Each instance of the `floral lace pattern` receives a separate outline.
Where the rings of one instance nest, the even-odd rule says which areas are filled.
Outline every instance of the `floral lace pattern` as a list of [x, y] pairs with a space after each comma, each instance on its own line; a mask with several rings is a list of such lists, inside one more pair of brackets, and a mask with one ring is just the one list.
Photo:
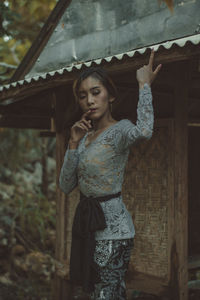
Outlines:
[[[151, 89], [146, 83], [143, 89], [140, 90], [137, 111], [137, 122], [134, 124], [126, 118], [112, 125], [101, 133], [99, 136], [86, 147], [85, 142], [87, 137], [87, 133], [81, 140], [77, 149], [73, 150], [67, 149], [63, 165], [61, 170], [59, 182], [62, 190], [67, 194], [71, 192], [78, 183], [81, 191], [85, 196], [92, 196], [96, 197], [116, 193], [121, 191], [124, 177], [124, 171], [128, 158], [130, 147], [137, 141], [144, 138], [148, 139], [152, 136], [154, 115], [153, 114], [152, 98]], [[131, 216], [127, 210], [121, 196], [101, 203], [102, 208], [104, 212], [107, 225], [106, 229], [96, 232], [96, 240], [126, 239], [134, 237], [135, 231]]]
[[121, 240], [107, 240], [97, 241], [95, 250], [94, 259], [97, 265], [98, 271], [99, 276], [100, 274], [100, 282], [95, 285], [95, 289], [91, 296], [91, 299], [100, 300], [107, 299], [114, 300], [119, 299], [123, 300], [126, 299], [125, 275], [127, 271], [133, 246], [133, 239], [125, 239]]

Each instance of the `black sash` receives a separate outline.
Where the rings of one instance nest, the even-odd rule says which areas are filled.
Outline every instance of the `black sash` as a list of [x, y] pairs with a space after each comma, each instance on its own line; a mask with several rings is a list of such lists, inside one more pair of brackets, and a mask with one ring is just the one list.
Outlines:
[[100, 197], [87, 197], [80, 193], [80, 200], [77, 206], [74, 218], [72, 229], [72, 242], [71, 246], [70, 269], [70, 281], [75, 284], [82, 286], [84, 291], [88, 292], [92, 292], [94, 289], [94, 284], [99, 281], [97, 270], [97, 266], [94, 261], [95, 241], [95, 231], [104, 229], [107, 227], [106, 225], [104, 213], [99, 202], [103, 202], [120, 196], [121, 192], [117, 193]]

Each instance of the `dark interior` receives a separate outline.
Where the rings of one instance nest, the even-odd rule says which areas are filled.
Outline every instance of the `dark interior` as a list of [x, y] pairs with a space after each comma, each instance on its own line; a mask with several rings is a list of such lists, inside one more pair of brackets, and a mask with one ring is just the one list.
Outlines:
[[188, 212], [188, 223], [189, 237], [188, 235], [189, 243], [189, 256], [200, 255], [200, 127], [195, 127], [191, 126], [193, 127], [189, 127], [188, 148], [188, 155], [189, 157], [188, 162], [189, 191]]

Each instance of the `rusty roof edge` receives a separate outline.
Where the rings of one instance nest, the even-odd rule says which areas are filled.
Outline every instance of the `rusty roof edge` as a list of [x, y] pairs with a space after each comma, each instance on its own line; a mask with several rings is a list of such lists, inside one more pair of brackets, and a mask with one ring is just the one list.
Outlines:
[[0, 87], [0, 92], [2, 92], [11, 88], [14, 88], [18, 86], [22, 86], [25, 83], [29, 84], [34, 81], [38, 81], [38, 80], [42, 79], [46, 80], [47, 76], [53, 77], [55, 75], [61, 75], [65, 72], [71, 72], [76, 69], [76, 70], [80, 70], [83, 66], [90, 67], [94, 62], [96, 65], [100, 65], [102, 61], [105, 61], [109, 63], [114, 58], [121, 60], [125, 55], [129, 57], [134, 57], [135, 53], [144, 54], [148, 48], [149, 49], [154, 48], [155, 52], [159, 50], [160, 46], [166, 49], [170, 49], [173, 45], [176, 45], [180, 47], [184, 47], [187, 42], [189, 42], [195, 45], [199, 44], [200, 42], [200, 34], [196, 34], [196, 35], [189, 36], [175, 40], [167, 41], [157, 44], [147, 46], [129, 51], [115, 55], [103, 58], [100, 58], [85, 62], [76, 64], [76, 63], [71, 64], [70, 66], [52, 71], [44, 73], [41, 73], [35, 76], [25, 78], [25, 79], [10, 83]]

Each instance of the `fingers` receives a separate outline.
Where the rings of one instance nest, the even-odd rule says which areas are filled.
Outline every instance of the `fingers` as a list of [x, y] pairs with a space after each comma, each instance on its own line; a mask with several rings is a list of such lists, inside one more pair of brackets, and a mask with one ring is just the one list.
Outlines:
[[92, 120], [88, 120], [82, 119], [81, 121], [88, 129], [91, 128], [92, 128], [91, 121]]
[[153, 79], [152, 77], [153, 80], [152, 81], [154, 80], [160, 70], [162, 66], [162, 64], [159, 64], [154, 71], [153, 70], [154, 53], [154, 49], [152, 48], [150, 57], [149, 62], [149, 66], [151, 69], [151, 71], [153, 71], [152, 73], [153, 77], [152, 75]]
[[91, 121], [92, 120], [87, 120], [83, 118], [82, 119], [74, 124], [74, 128], [75, 127], [79, 128], [85, 131], [87, 131], [92, 128]]
[[[148, 66], [152, 67], [150, 68], [152, 69], [153, 68], [154, 54], [154, 49], [152, 48], [151, 52]], [[163, 66], [161, 64], [157, 66], [153, 73], [155, 74], [153, 75], [157, 75], [157, 74], [161, 68]]]
[[83, 114], [81, 119], [80, 122], [82, 122], [87, 128], [87, 130], [91, 128], [92, 128], [91, 121], [92, 120], [88, 120], [87, 117], [90, 113], [92, 111], [90, 110], [89, 110]]
[[88, 127], [81, 121], [79, 121], [75, 123], [74, 126], [76, 128], [83, 129], [81, 130], [88, 131]]
[[156, 76], [160, 70], [162, 66], [162, 64], [159, 64], [154, 71], [153, 74]]
[[143, 83], [145, 82], [149, 84], [151, 84], [154, 80], [160, 70], [162, 66], [161, 64], [156, 67], [155, 71], [153, 71], [154, 53], [154, 49], [152, 49], [151, 52], [148, 65], [145, 65], [141, 68], [137, 70], [136, 77], [139, 83]]
[[148, 64], [151, 69], [153, 68], [154, 52], [154, 48], [153, 50], [152, 48], [149, 60], [149, 64]]
[[78, 127], [83, 130], [86, 131], [88, 131], [87, 127], [83, 124], [81, 123], [79, 123], [77, 127]]
[[83, 114], [81, 119], [86, 119], [86, 118], [91, 112], [90, 108], [88, 111]]

